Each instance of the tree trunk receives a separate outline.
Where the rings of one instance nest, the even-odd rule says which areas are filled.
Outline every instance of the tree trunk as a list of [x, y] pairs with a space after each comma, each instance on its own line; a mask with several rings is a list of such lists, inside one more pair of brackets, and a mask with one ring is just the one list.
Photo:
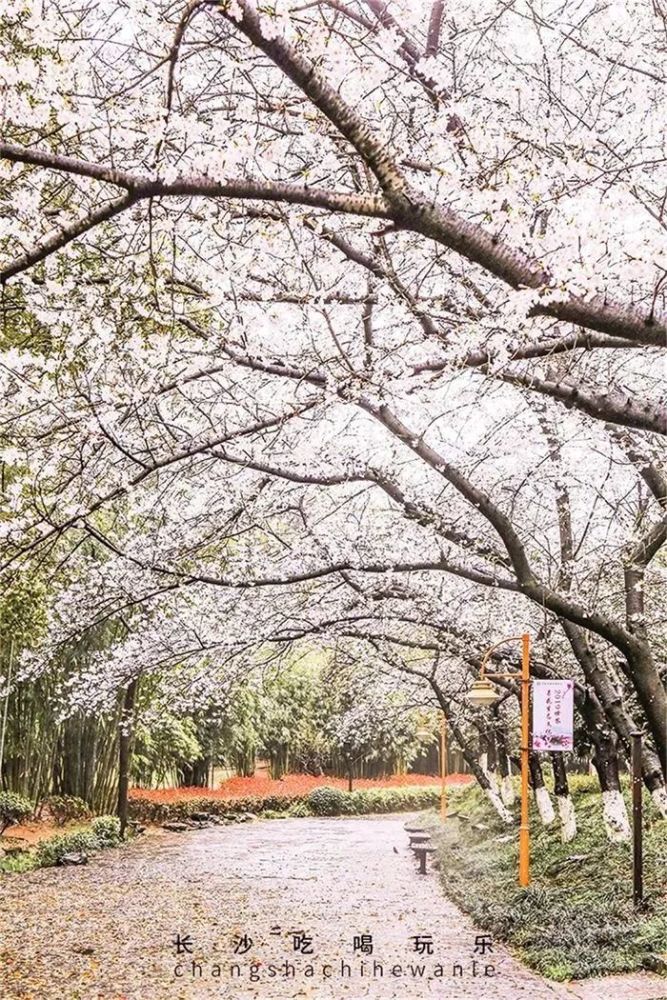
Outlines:
[[578, 708], [585, 722], [593, 747], [592, 763], [598, 776], [601, 791], [603, 808], [603, 820], [608, 839], [614, 841], [626, 840], [629, 835], [630, 830], [626, 807], [621, 792], [616, 741], [609, 727], [606, 717], [594, 692], [588, 691], [579, 695], [575, 686], [575, 696]]
[[513, 823], [513, 817], [502, 801], [499, 794], [492, 786], [486, 771], [482, 769], [476, 756], [469, 747], [459, 727], [454, 720], [447, 701], [442, 691], [436, 681], [430, 678], [429, 682], [444, 714], [451, 734], [459, 746], [467, 764], [495, 810], [503, 822], [509, 825]]
[[573, 801], [570, 795], [567, 774], [562, 753], [553, 751], [550, 755], [552, 764], [554, 779], [554, 790], [561, 826], [561, 838], [564, 844], [574, 839], [577, 831], [576, 822], [576, 815]]
[[479, 716], [480, 743], [482, 750], [480, 757], [480, 763], [487, 775], [494, 790], [500, 793], [500, 785], [498, 769], [498, 756], [495, 729], [496, 720], [493, 714], [489, 721], [483, 716]]
[[637, 639], [636, 652], [628, 658], [628, 666], [621, 664], [624, 671], [634, 685], [640, 702], [644, 709], [663, 769], [664, 775], [667, 779], [667, 692], [651, 650], [648, 638], [644, 601], [646, 568], [652, 557], [665, 542], [664, 521], [655, 540], [656, 544], [652, 547], [648, 536], [640, 543], [638, 549], [624, 568], [624, 579], [626, 610], [626, 627]]
[[13, 640], [10, 638], [9, 650], [7, 684], [7, 688], [4, 701], [1, 726], [0, 731], [0, 790], [2, 787], [2, 778], [4, 758], [4, 751], [8, 718], [8, 711], [12, 679], [13, 655]]
[[594, 741], [595, 751], [592, 762], [598, 775], [601, 789], [603, 804], [603, 820], [608, 839], [613, 842], [623, 842], [630, 839], [631, 831], [625, 802], [621, 791], [617, 757], [615, 747], [611, 753], [610, 746], [611, 740], [598, 739]]
[[179, 769], [180, 784], [184, 787], [191, 787], [204, 788], [208, 787], [210, 757], [203, 757], [191, 762], [182, 763]]
[[663, 784], [667, 774], [667, 694], [651, 652], [647, 644], [638, 640], [637, 647], [632, 656], [628, 656], [627, 664], [621, 660], [621, 666], [634, 688], [647, 720], [649, 731], [653, 737], [658, 754], [658, 760], [662, 762]]
[[[664, 540], [664, 523], [656, 535], [652, 529], [631, 555], [624, 569], [626, 612], [626, 627], [635, 640], [635, 652], [628, 665], [622, 665], [643, 706], [656, 742], [658, 757], [647, 749], [642, 761], [643, 778], [663, 816], [667, 815], [667, 794], [665, 787], [667, 760], [667, 703], [665, 689], [651, 655], [647, 637], [644, 609], [644, 575], [645, 567]], [[593, 686], [605, 713], [630, 753], [630, 733], [637, 728], [625, 709], [606, 670], [600, 667], [583, 628], [564, 617], [561, 625], [589, 684]], [[556, 496], [561, 556], [559, 583], [568, 593], [571, 589], [574, 546], [569, 492], [562, 483], [556, 487]], [[561, 445], [555, 426], [548, 421], [543, 407], [541, 420], [550, 448], [550, 457], [557, 467], [561, 461]], [[649, 486], [658, 497], [664, 494], [662, 477], [656, 473], [642, 461], [639, 465], [643, 476], [650, 472]]]
[[509, 741], [505, 724], [496, 706], [494, 710], [495, 722], [495, 731], [498, 760], [498, 770], [500, 777], [500, 794], [503, 802], [508, 808], [515, 804], [515, 795], [512, 781], [509, 751]]
[[[607, 717], [629, 754], [631, 745], [631, 733], [639, 728], [625, 706], [621, 695], [614, 684], [609, 674], [599, 663], [595, 654], [589, 645], [584, 631], [564, 620], [562, 627], [580, 665], [588, 683], [592, 686]], [[656, 753], [644, 742], [642, 753], [642, 774], [644, 782], [663, 818], [667, 817], [667, 792], [661, 765]]]
[[120, 820], [120, 831], [121, 839], [125, 836], [128, 817], [128, 801], [129, 777], [131, 754], [132, 727], [137, 688], [138, 684], [138, 678], [134, 678], [129, 684], [125, 693], [119, 732], [119, 776], [117, 814]]
[[538, 755], [532, 751], [529, 755], [529, 765], [531, 782], [536, 804], [541, 821], [544, 826], [550, 825], [555, 819], [555, 814], [548, 790], [545, 785], [541, 764]]

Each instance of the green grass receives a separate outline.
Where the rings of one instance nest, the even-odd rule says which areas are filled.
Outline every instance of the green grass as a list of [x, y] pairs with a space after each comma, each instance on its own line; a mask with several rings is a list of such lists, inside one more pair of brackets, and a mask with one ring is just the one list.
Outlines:
[[610, 844], [604, 833], [601, 816], [601, 799], [593, 778], [573, 776], [571, 789], [577, 812], [578, 836], [569, 844], [561, 844], [558, 820], [545, 830], [531, 808], [531, 884], [526, 890], [517, 886], [518, 834], [499, 823], [478, 786], [457, 789], [450, 797], [450, 814], [456, 814], [443, 825], [429, 813], [428, 822], [438, 849], [441, 878], [446, 894], [471, 916], [479, 928], [491, 933], [494, 939], [508, 943], [527, 964], [551, 979], [562, 980], [631, 971], [644, 967], [648, 955], [667, 953], [667, 821], [658, 819], [649, 798], [645, 796], [644, 866], [646, 912], [637, 912], [632, 905], [632, 857], [630, 844]]

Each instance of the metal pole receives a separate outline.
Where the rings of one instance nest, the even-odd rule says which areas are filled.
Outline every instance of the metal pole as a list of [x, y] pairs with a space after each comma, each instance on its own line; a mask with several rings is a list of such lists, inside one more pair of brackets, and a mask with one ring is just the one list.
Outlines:
[[446, 724], [446, 718], [443, 712], [441, 720], [441, 736], [440, 743], [441, 765], [441, 820], [445, 822], [447, 814], [447, 797], [446, 788], [447, 766], [447, 747]]
[[528, 634], [523, 634], [522, 639], [521, 711], [521, 816], [519, 842], [519, 885], [526, 888], [530, 882], [530, 845], [529, 822], [529, 751], [530, 733], [529, 722], [530, 700], [530, 638]]
[[639, 906], [643, 900], [643, 836], [642, 813], [642, 736], [641, 732], [633, 732], [631, 736], [632, 740], [631, 752], [632, 764], [632, 803], [633, 825], [633, 901], [635, 906]]

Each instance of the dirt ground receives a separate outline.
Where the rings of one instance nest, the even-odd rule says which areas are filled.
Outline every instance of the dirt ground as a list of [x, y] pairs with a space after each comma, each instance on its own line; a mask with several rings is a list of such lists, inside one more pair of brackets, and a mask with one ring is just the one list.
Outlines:
[[54, 823], [41, 821], [9, 827], [0, 839], [0, 849], [4, 843], [5, 845], [17, 844], [23, 847], [35, 845], [39, 842], [65, 830], [70, 827], [59, 827]]

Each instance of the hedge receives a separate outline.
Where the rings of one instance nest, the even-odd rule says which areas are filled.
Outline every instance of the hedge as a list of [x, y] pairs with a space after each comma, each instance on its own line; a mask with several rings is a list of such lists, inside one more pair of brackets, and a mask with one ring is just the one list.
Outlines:
[[95, 851], [100, 849], [101, 845], [95, 833], [90, 829], [86, 829], [56, 835], [39, 842], [35, 854], [36, 867], [48, 867], [58, 865], [64, 856], [68, 854], [81, 852], [86, 853]]
[[305, 802], [308, 797], [299, 795], [258, 797], [252, 796], [230, 799], [226, 799], [219, 797], [195, 796], [168, 801], [152, 801], [149, 791], [145, 796], [134, 791], [129, 801], [128, 811], [131, 817], [142, 822], [153, 823], [184, 819], [194, 812], [200, 812], [222, 816], [243, 813], [261, 813], [267, 810], [279, 812], [286, 811], [296, 802]]
[[231, 798], [196, 796], [168, 801], [153, 801], [149, 792], [143, 795], [135, 790], [129, 802], [129, 810], [131, 817], [141, 822], [156, 823], [187, 818], [191, 813], [198, 812], [221, 816], [230, 816], [241, 813], [263, 814], [320, 815], [357, 815], [419, 810], [437, 806], [440, 793], [437, 787], [416, 786], [403, 788], [370, 789], [348, 792], [329, 787], [318, 788], [306, 795], [295, 795]]

